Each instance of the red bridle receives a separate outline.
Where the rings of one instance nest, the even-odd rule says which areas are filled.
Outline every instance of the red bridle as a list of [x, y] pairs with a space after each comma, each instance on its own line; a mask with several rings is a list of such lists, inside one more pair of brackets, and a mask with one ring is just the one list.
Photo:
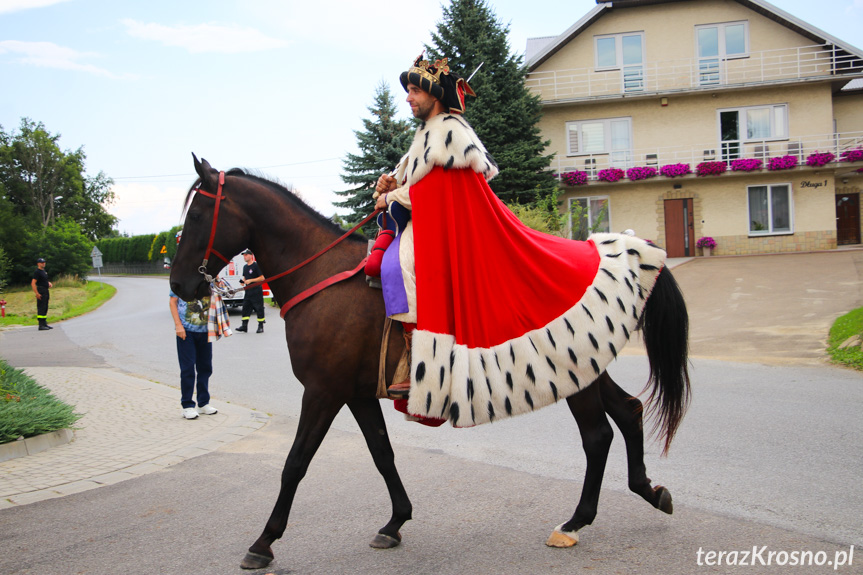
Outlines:
[[[213, 194], [198, 188], [197, 192], [216, 200], [210, 236], [202, 264], [198, 270], [212, 286], [216, 286], [215, 278], [209, 275], [206, 270], [210, 254], [217, 256], [227, 264], [229, 260], [213, 248], [215, 237], [221, 200], [225, 197], [222, 193], [225, 177], [224, 171], [220, 171], [217, 193]], [[280, 313], [282, 319], [292, 307], [329, 286], [349, 278], [363, 269], [368, 258], [364, 258], [356, 268], [335, 275], [320, 282], [297, 295], [282, 306]], [[288, 270], [264, 279], [263, 284], [283, 277], [296, 271], [310, 263], [334, 247], [372, 219], [383, 210], [379, 208], [372, 213], [328, 246], [302, 262]], [[230, 290], [233, 292], [246, 290], [249, 286], [245, 286], [239, 290]]]

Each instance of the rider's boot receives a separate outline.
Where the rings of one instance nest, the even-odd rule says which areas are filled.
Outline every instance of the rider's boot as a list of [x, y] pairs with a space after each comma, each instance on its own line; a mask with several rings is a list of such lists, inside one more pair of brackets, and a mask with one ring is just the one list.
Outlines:
[[407, 357], [407, 379], [389, 386], [387, 390], [389, 397], [396, 399], [407, 399], [409, 395], [411, 382], [410, 379], [411, 351], [412, 333], [417, 324], [403, 323], [404, 334]]

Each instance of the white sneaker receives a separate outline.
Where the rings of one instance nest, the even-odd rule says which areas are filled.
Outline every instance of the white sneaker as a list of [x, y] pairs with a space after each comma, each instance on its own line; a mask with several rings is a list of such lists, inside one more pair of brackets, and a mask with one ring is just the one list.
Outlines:
[[201, 414], [208, 415], [212, 415], [218, 413], [217, 409], [208, 404], [198, 408], [198, 412]]
[[183, 411], [183, 417], [190, 420], [198, 417], [198, 412], [194, 409], [196, 408], [184, 408]]

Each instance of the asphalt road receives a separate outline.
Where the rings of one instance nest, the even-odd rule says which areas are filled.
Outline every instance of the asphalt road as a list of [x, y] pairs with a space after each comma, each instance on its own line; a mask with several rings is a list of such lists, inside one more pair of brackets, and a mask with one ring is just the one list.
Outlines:
[[[276, 561], [266, 573], [570, 573], [584, 569], [602, 573], [664, 573], [727, 572], [698, 565], [698, 550], [742, 550], [765, 545], [775, 551], [822, 550], [832, 560], [855, 544], [858, 560], [837, 572], [863, 573], [863, 537], [861, 488], [863, 377], [858, 373], [826, 365], [815, 348], [835, 316], [861, 304], [858, 262], [863, 252], [698, 260], [674, 270], [691, 307], [694, 401], [668, 459], [659, 459], [657, 445], [647, 445], [648, 474], [673, 492], [676, 513], [668, 518], [627, 492], [622, 440], [613, 444], [598, 517], [574, 550], [550, 550], [542, 544], [552, 528], [570, 517], [579, 493], [584, 465], [577, 430], [564, 405], [557, 405], [528, 416], [468, 430], [430, 429], [408, 422], [384, 406], [401, 474], [414, 503], [415, 518], [402, 529], [406, 541], [396, 551], [373, 551], [365, 545], [390, 514], [386, 491], [347, 411], [341, 413], [299, 490], [286, 537], [275, 545]], [[276, 497], [279, 473], [293, 436], [302, 389], [292, 376], [277, 312], [271, 311], [265, 334], [238, 334], [215, 344], [214, 396], [274, 414], [272, 424], [230, 447], [141, 478], [88, 492], [0, 512], [0, 549], [16, 549], [15, 557], [0, 553], [0, 573], [236, 573], [239, 559], [260, 531]], [[97, 312], [59, 325], [64, 344], [50, 357], [21, 350], [12, 365], [103, 365], [176, 386], [176, 362], [165, 280], [110, 278], [120, 293]], [[609, 372], [627, 389], [637, 392], [646, 378], [646, 364], [632, 343]], [[821, 566], [794, 572], [825, 572], [834, 568]]]

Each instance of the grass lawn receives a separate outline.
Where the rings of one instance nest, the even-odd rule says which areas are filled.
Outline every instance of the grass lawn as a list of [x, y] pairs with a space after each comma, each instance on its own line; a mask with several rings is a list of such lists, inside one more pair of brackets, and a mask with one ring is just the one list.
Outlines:
[[82, 416], [74, 412], [74, 408], [53, 396], [50, 391], [39, 385], [22, 371], [10, 366], [4, 361], [0, 359], [0, 443], [14, 441], [21, 437], [27, 438], [71, 427]]
[[[108, 284], [91, 281], [83, 283], [75, 278], [58, 278], [50, 292], [50, 298], [48, 314], [48, 323], [75, 317], [96, 309], [116, 293], [116, 288]], [[6, 290], [0, 295], [0, 299], [6, 300], [5, 313], [6, 317], [0, 317], [0, 327], [36, 325], [36, 297], [29, 286], [18, 286]]]
[[[861, 345], [863, 339], [863, 308], [858, 308], [838, 318], [831, 328], [828, 340], [828, 352], [833, 362], [859, 370], [863, 370], [863, 349]], [[843, 349], [839, 349], [840, 345], [855, 336], [859, 338], [855, 343]]]

